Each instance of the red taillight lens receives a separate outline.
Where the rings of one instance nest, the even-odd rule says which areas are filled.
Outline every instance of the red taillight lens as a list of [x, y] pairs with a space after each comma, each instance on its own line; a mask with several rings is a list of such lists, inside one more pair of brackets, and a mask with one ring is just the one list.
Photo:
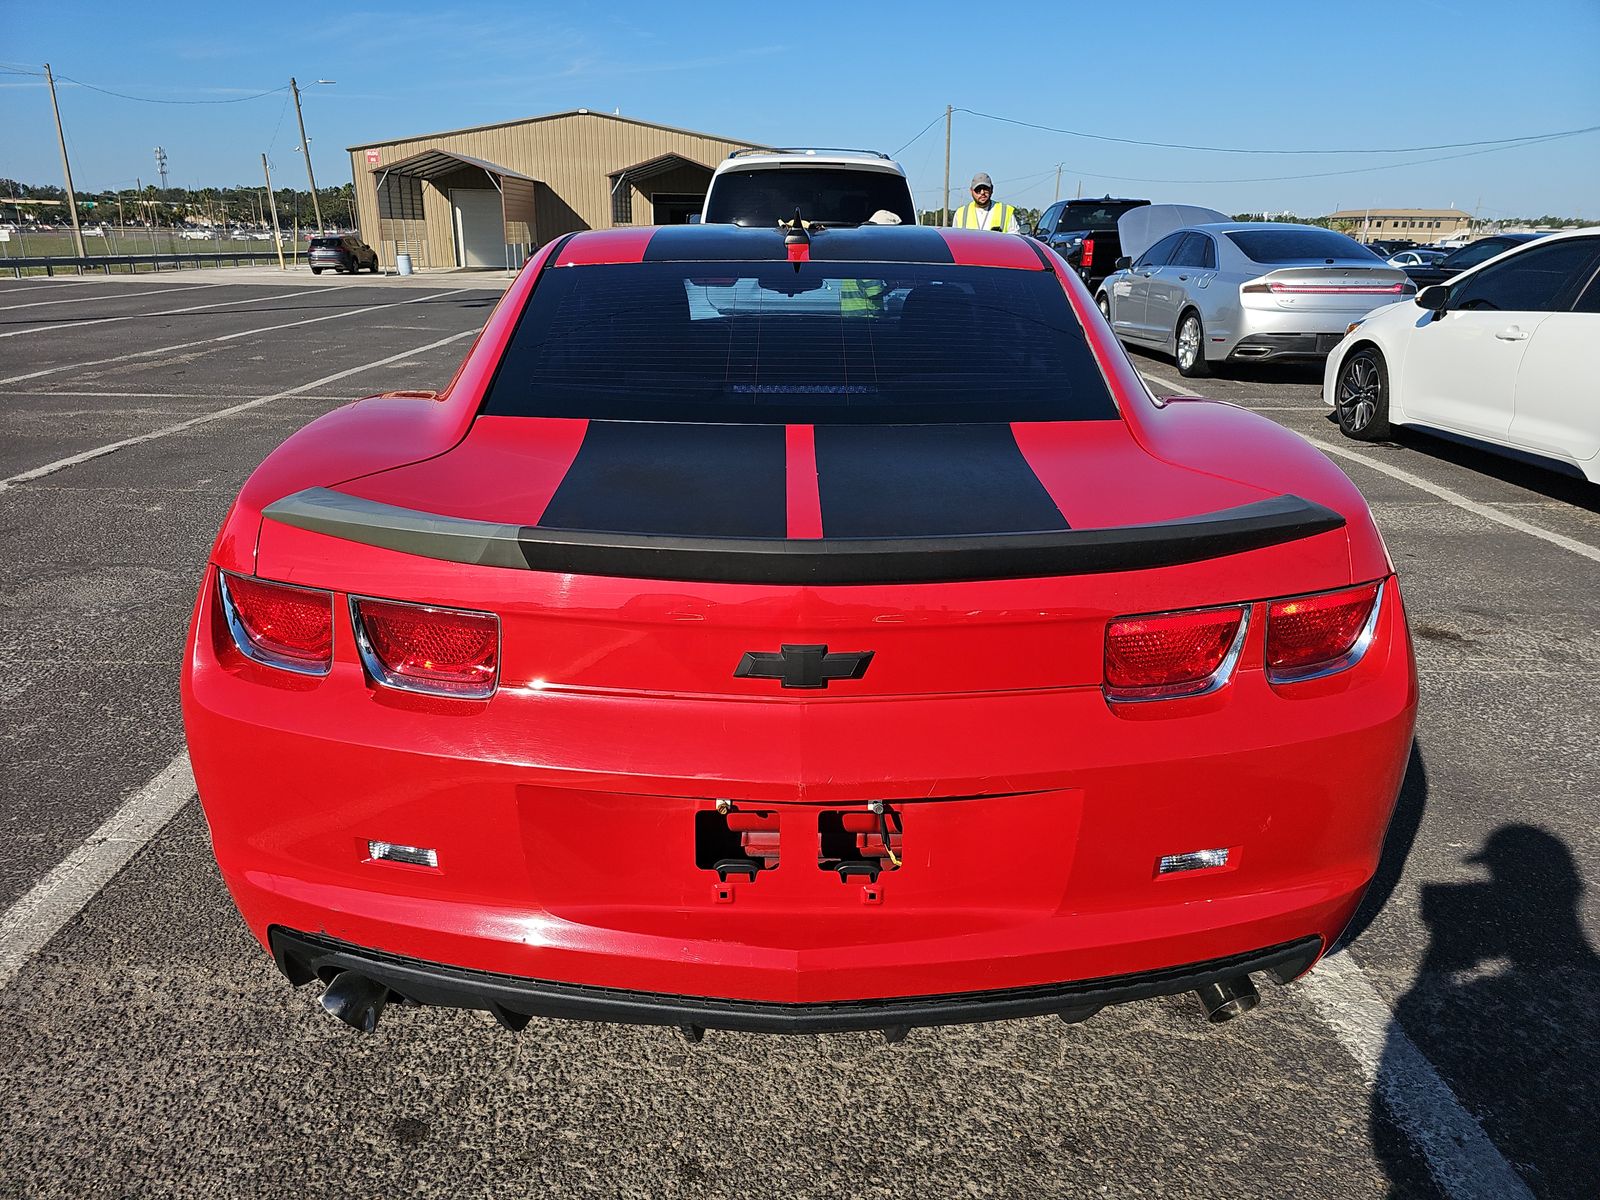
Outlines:
[[304, 674], [325, 674], [331, 669], [332, 655], [333, 598], [331, 592], [268, 582], [246, 576], [218, 573], [224, 615], [237, 648], [249, 658], [267, 665]]
[[1090, 237], [1083, 239], [1082, 248], [1081, 265], [1085, 268], [1091, 267], [1093, 264], [1095, 244], [1094, 238]]
[[1269, 678], [1276, 682], [1291, 682], [1333, 673], [1354, 664], [1365, 650], [1375, 628], [1381, 585], [1375, 582], [1323, 594], [1276, 601], [1269, 606], [1266, 639], [1266, 662]]
[[352, 614], [359, 650], [370, 675], [379, 683], [404, 690], [468, 698], [486, 698], [496, 687], [499, 640], [499, 619], [492, 614], [376, 600], [352, 598]]
[[1205, 694], [1225, 684], [1242, 648], [1249, 611], [1247, 605], [1222, 608], [1116, 619], [1107, 625], [1105, 648], [1105, 686], [1108, 697], [1119, 700], [1163, 699]]

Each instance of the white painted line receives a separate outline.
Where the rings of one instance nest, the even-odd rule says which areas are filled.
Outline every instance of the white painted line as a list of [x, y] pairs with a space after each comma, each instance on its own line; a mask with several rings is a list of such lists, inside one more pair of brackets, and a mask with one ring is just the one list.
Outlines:
[[126, 800], [105, 822], [0, 917], [0, 990], [12, 981], [26, 962], [91, 901], [196, 793], [187, 753], [179, 753], [162, 771]]
[[68, 322], [0, 333], [0, 339], [61, 330], [78, 330], [106, 323], [182, 314], [235, 305], [255, 304], [313, 294], [320, 289], [305, 289], [300, 291], [269, 296], [238, 299], [201, 305], [142, 313], [121, 315], [75, 322]]
[[[0, 313], [35, 307], [74, 303], [99, 301], [111, 298], [108, 294], [102, 292], [91, 296], [40, 301], [18, 305], [0, 306]], [[170, 285], [147, 291], [132, 293], [122, 293], [115, 296], [116, 299], [150, 295], [160, 293], [179, 293], [183, 291], [202, 290], [231, 285], [218, 283], [203, 285], [178, 287]], [[0, 298], [5, 294], [0, 291]]]
[[1325, 958], [1299, 985], [1383, 1102], [1392, 1118], [1426, 1159], [1432, 1175], [1450, 1200], [1532, 1200], [1532, 1192], [1407, 1034], [1347, 951]]
[[414, 347], [385, 358], [346, 369], [292, 388], [207, 413], [148, 432], [94, 448], [0, 480], [0, 493], [22, 484], [115, 452], [123, 448], [154, 440], [209, 423], [292, 396], [308, 392], [318, 387], [430, 350], [476, 335], [478, 329], [468, 329], [421, 347]]
[[0, 379], [0, 386], [14, 384], [45, 376], [114, 363], [121, 363], [131, 359], [154, 356], [279, 330], [364, 314], [369, 312], [436, 299], [472, 290], [461, 288], [399, 301], [339, 312], [277, 325], [255, 328], [210, 338], [127, 353], [99, 360], [55, 366], [20, 375]]
[[1193, 387], [1170, 381], [1141, 370], [1137, 372], [1148, 382], [1153, 383], [1168, 389], [1177, 395], [1186, 396], [1195, 394]]
[[[27, 276], [23, 280], [0, 278], [7, 286], [0, 288], [0, 295], [19, 294], [26, 291], [51, 290], [66, 287], [80, 287], [87, 283], [106, 282], [111, 281], [102, 275], [98, 277], [85, 277], [81, 281], [69, 282], [39, 283], [28, 282]], [[0, 259], [0, 269], [5, 267], [4, 259]]]
[[[260, 393], [231, 393], [220, 391], [194, 392], [116, 392], [69, 390], [0, 390], [0, 396], [30, 397], [35, 399], [78, 398], [117, 400], [126, 399], [252, 399]], [[356, 399], [358, 395], [348, 394], [305, 397], [313, 399]]]
[[1327, 442], [1319, 438], [1307, 437], [1309, 442], [1325, 453], [1350, 460], [1435, 496], [1459, 508], [1493, 522], [1552, 544], [1595, 562], [1600, 562], [1600, 548], [1534, 525], [1397, 467], [1375, 459], [1342, 445]]

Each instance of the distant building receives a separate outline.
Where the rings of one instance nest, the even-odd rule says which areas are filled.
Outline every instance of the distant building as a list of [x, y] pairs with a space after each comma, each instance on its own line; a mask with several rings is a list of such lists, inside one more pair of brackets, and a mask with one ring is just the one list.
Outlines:
[[1469, 214], [1452, 209], [1391, 209], [1346, 209], [1329, 215], [1326, 219], [1344, 229], [1362, 243], [1377, 240], [1409, 240], [1424, 244], [1448, 240], [1468, 234], [1472, 219]]
[[581, 109], [501, 123], [349, 146], [360, 232], [390, 267], [398, 252], [409, 253], [418, 267], [516, 267], [531, 250], [571, 231], [682, 222], [699, 213], [714, 167], [732, 152], [757, 144]]

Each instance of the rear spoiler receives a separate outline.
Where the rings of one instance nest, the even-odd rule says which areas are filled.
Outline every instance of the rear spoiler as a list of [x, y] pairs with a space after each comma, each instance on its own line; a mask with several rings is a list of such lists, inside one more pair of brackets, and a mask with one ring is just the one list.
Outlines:
[[452, 517], [398, 507], [323, 488], [311, 488], [266, 506], [262, 516], [288, 526], [416, 556], [466, 564], [587, 575], [695, 582], [732, 582], [780, 585], [837, 585], [967, 581], [1082, 575], [1172, 566], [1216, 558], [1309, 537], [1344, 527], [1345, 519], [1333, 510], [1290, 494], [1219, 511], [1162, 522], [1109, 528], [1022, 533], [890, 538], [775, 539], [665, 536], [564, 530]]

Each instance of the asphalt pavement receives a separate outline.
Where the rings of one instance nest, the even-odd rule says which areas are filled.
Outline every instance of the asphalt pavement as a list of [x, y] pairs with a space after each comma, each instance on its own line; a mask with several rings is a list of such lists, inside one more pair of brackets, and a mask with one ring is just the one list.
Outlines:
[[1402, 578], [1416, 641], [1423, 696], [1416, 746], [1378, 881], [1345, 946], [1303, 983], [1264, 987], [1260, 1009], [1223, 1027], [1206, 1026], [1193, 996], [1122, 1005], [1074, 1027], [1049, 1018], [915, 1032], [900, 1046], [868, 1034], [785, 1038], [712, 1032], [696, 1047], [667, 1030], [537, 1021], [518, 1036], [471, 1012], [390, 1009], [374, 1036], [355, 1035], [282, 980], [240, 921], [214, 867], [199, 805], [179, 790], [175, 813], [108, 882], [92, 879], [43, 945], [6, 968], [5, 949], [37, 915], [41, 882], [77, 872], [101, 825], [182, 761], [176, 678], [185, 626], [208, 544], [245, 476], [275, 444], [314, 416], [371, 391], [442, 386], [499, 296], [500, 278], [282, 280], [217, 272], [183, 280], [0, 280], [0, 712], [0, 836], [0, 1095], [0, 1196], [939, 1196], [950, 1195], [1594, 1197], [1593, 1148], [1600, 1144], [1600, 832], [1593, 817], [1600, 766], [1600, 489], [1418, 436], [1372, 446], [1343, 441], [1320, 402], [1320, 370], [1257, 367], [1214, 380], [1181, 381], [1170, 361], [1133, 354], [1157, 394], [1201, 393], [1254, 409], [1326, 448], [1369, 499]]

